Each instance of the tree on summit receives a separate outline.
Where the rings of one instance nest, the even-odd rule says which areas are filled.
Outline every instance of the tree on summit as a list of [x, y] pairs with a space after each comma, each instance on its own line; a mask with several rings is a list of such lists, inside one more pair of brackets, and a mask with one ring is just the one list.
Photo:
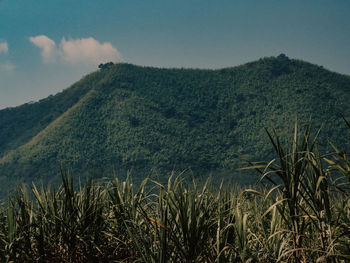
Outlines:
[[114, 65], [114, 63], [113, 62], [109, 62], [104, 64], [102, 63], [97, 67], [102, 70], [103, 69], [107, 69]]

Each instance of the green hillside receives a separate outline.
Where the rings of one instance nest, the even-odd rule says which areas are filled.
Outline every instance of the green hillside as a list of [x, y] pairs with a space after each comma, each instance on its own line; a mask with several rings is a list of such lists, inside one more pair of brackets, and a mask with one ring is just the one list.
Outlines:
[[273, 154], [263, 127], [274, 125], [282, 136], [291, 131], [297, 117], [301, 127], [311, 119], [314, 127], [323, 127], [319, 140], [320, 149], [327, 152], [328, 140], [347, 149], [350, 136], [340, 114], [350, 117], [350, 77], [331, 72], [321, 67], [281, 55], [277, 57], [265, 58], [237, 67], [214, 70], [184, 69], [167, 69], [143, 67], [126, 64], [116, 64], [89, 75], [61, 93], [38, 102], [0, 111], [0, 177], [3, 187], [16, 180], [53, 179], [58, 173], [59, 167], [72, 168], [76, 175], [82, 175], [88, 172], [95, 176], [109, 175], [113, 169], [122, 174], [131, 169], [134, 177], [143, 177], [154, 167], [163, 177], [173, 169], [180, 170], [190, 168], [197, 174], [234, 174], [241, 161], [240, 156], [244, 155], [251, 160], [265, 160]]

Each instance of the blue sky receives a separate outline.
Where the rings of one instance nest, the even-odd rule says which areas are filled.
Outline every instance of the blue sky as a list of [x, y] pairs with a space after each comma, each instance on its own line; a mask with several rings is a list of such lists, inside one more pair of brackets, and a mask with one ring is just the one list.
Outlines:
[[0, 109], [40, 99], [63, 90], [90, 72], [97, 70], [98, 62], [109, 61], [121, 61], [141, 65], [168, 67], [218, 68], [238, 65], [267, 56], [275, 56], [283, 52], [290, 57], [300, 59], [321, 65], [331, 70], [350, 75], [350, 1], [346, 0], [292, 0], [217, 0], [100, 0], [0, 0]]

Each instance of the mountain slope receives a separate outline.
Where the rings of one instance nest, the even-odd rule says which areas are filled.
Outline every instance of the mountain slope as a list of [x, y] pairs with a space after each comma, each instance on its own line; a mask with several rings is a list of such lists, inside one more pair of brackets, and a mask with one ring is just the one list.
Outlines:
[[[350, 116], [350, 77], [330, 72], [320, 67], [301, 61], [289, 59], [281, 54], [278, 58], [266, 58], [237, 67], [218, 70], [166, 69], [140, 67], [128, 64], [118, 64], [89, 75], [70, 88], [57, 95], [33, 104], [0, 111], [0, 135], [11, 134], [9, 138], [1, 140], [0, 179], [7, 182], [19, 178], [29, 181], [39, 178], [49, 179], [57, 175], [59, 166], [70, 167], [78, 174], [89, 172], [97, 176], [109, 174], [113, 169], [122, 172], [133, 168], [135, 176], [145, 176], [152, 168], [156, 168], [164, 176], [174, 168], [179, 170], [191, 168], [197, 173], [224, 173], [231, 172], [238, 167], [240, 160], [239, 156], [243, 154], [252, 160], [261, 160], [271, 157], [272, 150], [269, 144], [263, 128], [272, 124], [283, 134], [287, 135], [292, 128], [297, 117], [303, 126], [312, 117], [314, 127], [324, 126], [320, 135], [321, 150], [327, 151], [328, 139], [345, 148], [349, 146], [350, 136], [339, 115]], [[11, 120], [9, 111], [17, 113], [20, 117]], [[24, 132], [11, 132], [17, 129]]]
[[19, 107], [9, 108], [0, 111], [0, 157], [2, 156], [10, 150], [26, 143], [49, 124], [79, 101], [92, 86], [97, 84], [93, 82], [98, 79], [95, 77], [96, 73], [94, 73], [84, 78], [84, 81], [79, 81], [71, 87], [56, 95], [43, 99], [36, 103], [28, 103]]

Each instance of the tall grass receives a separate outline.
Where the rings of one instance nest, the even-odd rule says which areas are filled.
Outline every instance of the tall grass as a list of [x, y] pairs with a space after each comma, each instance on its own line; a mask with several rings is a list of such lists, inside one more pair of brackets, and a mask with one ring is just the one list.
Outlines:
[[334, 153], [323, 156], [317, 151], [316, 136], [312, 137], [311, 127], [307, 127], [304, 133], [299, 134], [297, 124], [291, 143], [283, 143], [274, 130], [267, 132], [277, 157], [269, 162], [250, 163], [248, 168], [257, 170], [261, 174], [260, 186], [253, 189], [241, 189], [237, 186], [230, 188], [222, 186], [213, 189], [209, 179], [203, 184], [183, 179], [181, 175], [172, 174], [166, 185], [147, 177], [140, 185], [134, 185], [129, 175], [124, 182], [116, 178], [104, 185], [88, 178], [83, 185], [74, 186], [72, 174], [62, 171], [62, 185], [56, 189], [33, 185], [29, 190], [24, 186], [18, 188], [0, 208], [0, 262], [296, 262], [350, 262], [350, 162], [347, 155], [334, 148]]

